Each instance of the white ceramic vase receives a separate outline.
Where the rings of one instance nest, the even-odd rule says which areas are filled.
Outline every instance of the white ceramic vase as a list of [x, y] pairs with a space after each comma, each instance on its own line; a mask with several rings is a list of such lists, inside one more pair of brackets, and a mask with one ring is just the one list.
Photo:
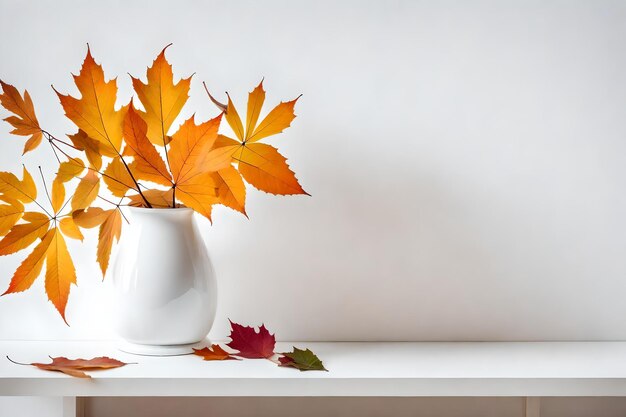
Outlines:
[[204, 340], [212, 326], [216, 311], [217, 289], [214, 271], [194, 217], [194, 213], [190, 208], [163, 209], [131, 208], [127, 211], [130, 223], [125, 225], [115, 259], [112, 264], [113, 300], [115, 328], [121, 340], [120, 349], [130, 353], [149, 355], [174, 355], [192, 353], [191, 347]]

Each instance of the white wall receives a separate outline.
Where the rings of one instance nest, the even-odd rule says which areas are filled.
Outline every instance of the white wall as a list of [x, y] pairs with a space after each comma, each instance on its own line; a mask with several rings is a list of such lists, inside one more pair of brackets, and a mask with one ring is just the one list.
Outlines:
[[[312, 197], [275, 198], [250, 190], [248, 202], [249, 221], [229, 210], [217, 209], [213, 226], [201, 222], [219, 276], [220, 302], [213, 338], [227, 335], [227, 317], [246, 323], [265, 323], [282, 339], [349, 340], [626, 339], [626, 256], [626, 48], [626, 3], [618, 1], [333, 2], [252, 1], [140, 2], [30, 2], [2, 0], [1, 7], [0, 78], [32, 93], [42, 125], [58, 134], [73, 132], [49, 84], [65, 92], [75, 92], [69, 72], [78, 72], [88, 43], [110, 77], [118, 74], [122, 100], [130, 98], [130, 83], [126, 73], [141, 74], [164, 45], [174, 42], [167, 55], [179, 76], [196, 72], [186, 117], [196, 110], [201, 119], [217, 114], [201, 91], [203, 79], [216, 92], [227, 90], [240, 102], [263, 75], [270, 103], [304, 94], [297, 107], [298, 118], [287, 132], [271, 141], [283, 151]], [[0, 298], [0, 338], [109, 338], [107, 304], [95, 259], [95, 235], [83, 245], [73, 244], [80, 284], [71, 291], [67, 328], [46, 300], [41, 282], [27, 293]], [[9, 125], [1, 124], [0, 165], [5, 169], [18, 170], [23, 139], [8, 137]], [[0, 287], [5, 288], [24, 254], [0, 258]], [[23, 161], [34, 170], [39, 163], [52, 175], [53, 155], [44, 147]]]

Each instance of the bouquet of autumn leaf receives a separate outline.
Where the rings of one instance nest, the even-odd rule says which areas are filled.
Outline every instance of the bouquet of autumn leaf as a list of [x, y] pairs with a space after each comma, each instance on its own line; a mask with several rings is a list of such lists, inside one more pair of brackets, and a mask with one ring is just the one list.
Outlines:
[[[133, 87], [138, 99], [117, 108], [117, 79], [106, 80], [102, 67], [96, 63], [89, 49], [79, 74], [73, 76], [80, 98], [56, 92], [66, 115], [79, 130], [64, 140], [43, 128], [38, 121], [30, 95], [25, 91], [23, 95], [13, 86], [1, 81], [0, 104], [13, 115], [4, 119], [13, 126], [12, 134], [28, 137], [23, 154], [35, 150], [45, 138], [59, 168], [49, 188], [41, 173], [44, 196], [25, 166], [21, 179], [11, 172], [0, 172], [0, 255], [8, 255], [34, 247], [16, 270], [4, 295], [28, 290], [46, 265], [45, 288], [48, 297], [64, 320], [71, 284], [76, 284], [76, 271], [65, 238], [83, 240], [83, 229], [98, 228], [97, 260], [104, 276], [106, 272], [113, 243], [120, 238], [124, 214], [120, 208], [127, 205], [162, 209], [186, 206], [211, 220], [212, 205], [221, 204], [245, 214], [246, 189], [243, 180], [262, 191], [278, 195], [306, 194], [281, 154], [273, 146], [260, 142], [265, 138], [282, 132], [295, 118], [294, 109], [297, 99], [279, 104], [259, 121], [265, 98], [262, 82], [249, 93], [245, 126], [229, 96], [226, 105], [208, 96], [220, 108], [221, 115], [200, 123], [193, 116], [174, 129], [174, 122], [188, 100], [192, 76], [174, 82], [173, 71], [165, 56], [166, 46], [147, 70], [147, 82], [131, 76]], [[236, 137], [232, 138], [219, 133], [223, 116]], [[66, 189], [71, 182], [77, 183], [73, 194]], [[110, 195], [101, 196], [105, 186]]]

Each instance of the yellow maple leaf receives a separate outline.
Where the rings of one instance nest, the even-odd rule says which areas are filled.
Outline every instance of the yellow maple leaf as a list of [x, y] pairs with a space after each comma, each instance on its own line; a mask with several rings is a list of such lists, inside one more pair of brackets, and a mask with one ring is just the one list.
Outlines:
[[298, 98], [287, 102], [282, 102], [273, 109], [258, 123], [260, 113], [265, 100], [265, 93], [262, 82], [249, 93], [245, 128], [234, 104], [229, 95], [226, 107], [225, 116], [238, 141], [224, 136], [221, 141], [223, 146], [232, 152], [233, 159], [237, 162], [239, 171], [245, 180], [259, 190], [279, 195], [307, 194], [303, 189], [284, 158], [276, 148], [266, 144], [256, 143], [261, 139], [280, 133], [289, 126], [295, 117], [294, 108]]

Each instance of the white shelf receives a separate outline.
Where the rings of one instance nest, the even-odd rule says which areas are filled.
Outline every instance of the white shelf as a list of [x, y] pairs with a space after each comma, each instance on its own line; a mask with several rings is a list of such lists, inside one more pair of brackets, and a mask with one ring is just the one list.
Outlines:
[[110, 356], [123, 361], [139, 363], [112, 370], [92, 372], [93, 380], [72, 378], [62, 374], [42, 371], [33, 367], [11, 364], [5, 357], [0, 358], [0, 396], [63, 396], [67, 397], [118, 396], [515, 396], [626, 396], [626, 342], [450, 343], [278, 343], [277, 351], [288, 350], [293, 345], [311, 348], [323, 361], [330, 372], [301, 372], [294, 369], [280, 368], [266, 360], [207, 362], [196, 356], [162, 357], [142, 357], [119, 352], [111, 342], [76, 342], [0, 341], [0, 352], [19, 362], [47, 362], [48, 355], [55, 356], [79, 357]]

